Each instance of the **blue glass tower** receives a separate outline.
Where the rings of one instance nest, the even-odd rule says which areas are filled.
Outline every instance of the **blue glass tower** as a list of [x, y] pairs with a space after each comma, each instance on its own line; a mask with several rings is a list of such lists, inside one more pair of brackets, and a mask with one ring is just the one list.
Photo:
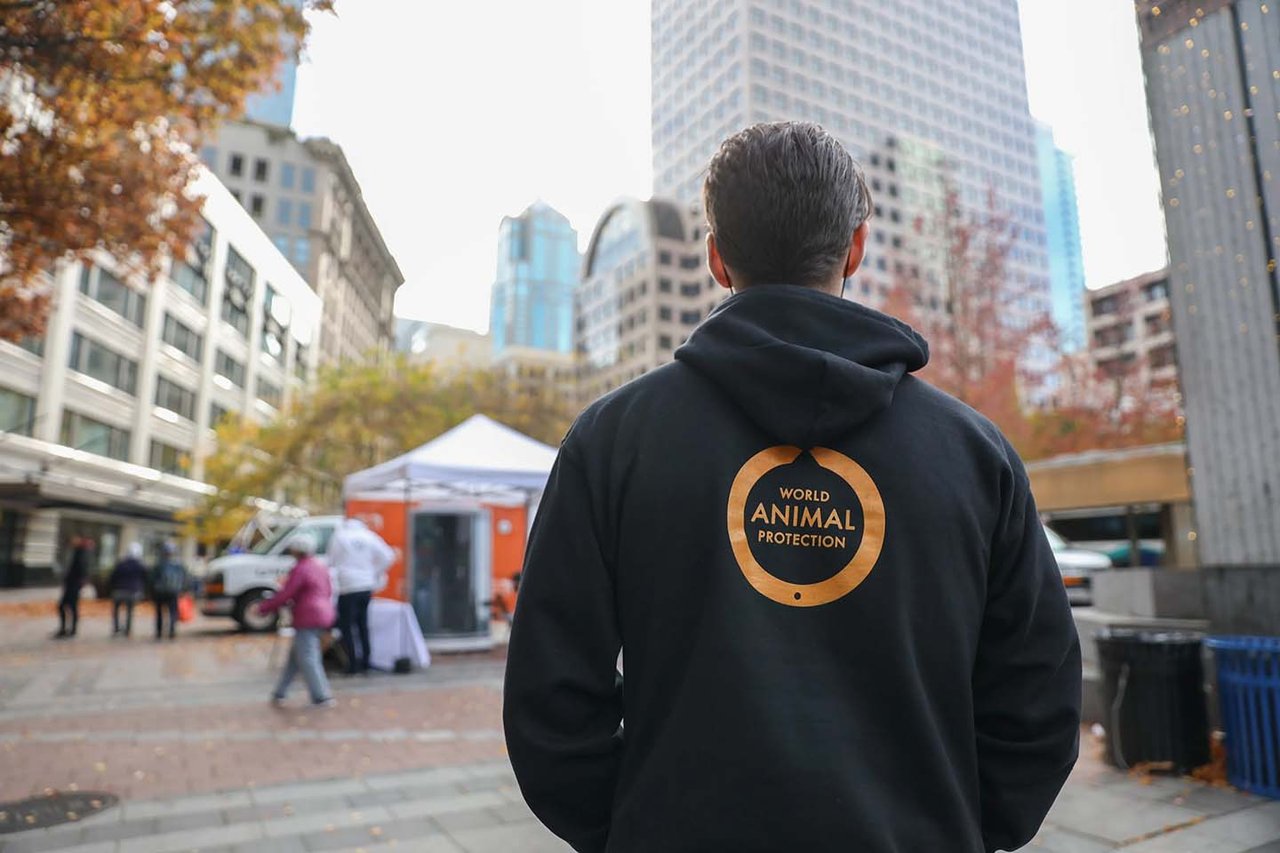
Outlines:
[[504, 217], [499, 234], [497, 274], [492, 291], [490, 326], [495, 354], [511, 347], [524, 347], [566, 353], [574, 349], [574, 293], [579, 277], [579, 256], [576, 232], [564, 216], [544, 202], [537, 201], [517, 217]]
[[[252, 121], [284, 127], [291, 127], [294, 106], [298, 63], [287, 54], [277, 69], [275, 80], [279, 85], [278, 91], [272, 85], [259, 92], [252, 94], [246, 99], [245, 110], [245, 118]], [[303, 6], [302, 0], [289, 0], [289, 5], [301, 10]]]
[[1051, 127], [1038, 121], [1036, 127], [1037, 154], [1041, 183], [1050, 274], [1050, 288], [1053, 319], [1063, 333], [1063, 347], [1075, 351], [1084, 345], [1085, 329], [1083, 310], [1085, 286], [1077, 204], [1072, 158], [1056, 145]]

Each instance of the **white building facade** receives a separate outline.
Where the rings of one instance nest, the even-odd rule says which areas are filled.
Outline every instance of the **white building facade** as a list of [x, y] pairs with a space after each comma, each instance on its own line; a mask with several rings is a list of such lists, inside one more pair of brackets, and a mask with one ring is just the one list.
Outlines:
[[75, 534], [96, 539], [100, 565], [113, 561], [129, 541], [153, 542], [177, 532], [172, 515], [209, 492], [201, 478], [217, 421], [229, 412], [269, 420], [315, 373], [322, 301], [227, 190], [211, 174], [203, 173], [191, 190], [206, 197], [202, 212], [207, 226], [185, 259], [175, 259], [152, 283], [133, 275], [104, 255], [89, 264], [67, 264], [54, 272], [52, 308], [44, 337], [19, 344], [0, 343], [0, 584], [44, 579]]

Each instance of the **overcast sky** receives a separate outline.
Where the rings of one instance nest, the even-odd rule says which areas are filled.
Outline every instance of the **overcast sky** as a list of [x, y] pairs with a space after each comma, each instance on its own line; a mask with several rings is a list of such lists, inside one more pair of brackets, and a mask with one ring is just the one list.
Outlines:
[[[407, 278], [396, 302], [401, 315], [485, 330], [500, 219], [541, 197], [569, 217], [584, 244], [596, 220], [612, 200], [623, 195], [646, 197], [651, 193], [648, 0], [492, 0], [486, 3], [425, 3], [420, 0], [339, 0], [339, 16], [318, 18], [308, 61], [300, 70], [295, 125], [303, 135], [327, 135], [343, 146], [386, 241]], [[1086, 276], [1093, 287], [1161, 266], [1165, 255], [1162, 218], [1148, 132], [1132, 4], [1119, 0], [1021, 0], [1031, 111], [1054, 126], [1060, 146], [1075, 154]]]

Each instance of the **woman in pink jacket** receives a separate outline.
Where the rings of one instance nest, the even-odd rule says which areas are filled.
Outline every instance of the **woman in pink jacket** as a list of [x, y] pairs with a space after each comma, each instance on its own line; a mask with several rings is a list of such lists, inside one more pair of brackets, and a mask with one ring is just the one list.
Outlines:
[[330, 577], [327, 567], [315, 557], [316, 543], [309, 534], [297, 534], [287, 541], [285, 553], [298, 559], [277, 594], [258, 605], [264, 615], [292, 604], [292, 622], [295, 634], [289, 656], [273, 695], [273, 703], [278, 706], [283, 705], [288, 688], [297, 674], [301, 672], [307, 684], [313, 705], [326, 709], [335, 705], [322, 664], [320, 643], [322, 634], [333, 626], [335, 615]]

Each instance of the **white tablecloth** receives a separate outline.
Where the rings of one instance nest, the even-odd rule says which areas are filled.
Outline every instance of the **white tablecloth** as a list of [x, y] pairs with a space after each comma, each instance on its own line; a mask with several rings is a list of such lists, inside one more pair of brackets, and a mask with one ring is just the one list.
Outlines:
[[368, 613], [371, 653], [371, 665], [378, 670], [392, 670], [397, 658], [408, 657], [416, 669], [430, 666], [430, 655], [415, 614], [410, 604], [387, 599], [375, 598], [370, 601]]

